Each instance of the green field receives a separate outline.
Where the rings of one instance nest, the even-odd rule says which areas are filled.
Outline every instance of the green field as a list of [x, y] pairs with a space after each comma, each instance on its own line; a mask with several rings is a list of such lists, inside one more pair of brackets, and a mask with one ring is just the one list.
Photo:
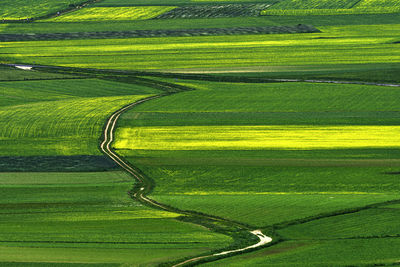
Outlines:
[[2, 242], [0, 249], [0, 262], [53, 262], [76, 263], [141, 263], [145, 264], [161, 262], [171, 258], [197, 254], [222, 245], [223, 240], [229, 242], [229, 238], [211, 233], [202, 228], [173, 220], [178, 214], [154, 210], [132, 202], [126, 193], [132, 186], [132, 178], [123, 172], [82, 173], [0, 173], [0, 185], [1, 197], [0, 201], [1, 225], [0, 238]]
[[[6, 1], [0, 3], [0, 227], [0, 266], [173, 266], [186, 260], [194, 260], [183, 266], [370, 266], [395, 265], [399, 264], [400, 174], [399, 125], [400, 99], [400, 0], [279, 0], [275, 1], [247, 0], [113, 0], [91, 1], [78, 7], [83, 1], [30, 0]], [[256, 244], [261, 237], [251, 232], [257, 229], [273, 240], [268, 245], [233, 255], [227, 252]], [[35, 65], [32, 70], [15, 69], [12, 64]], [[314, 29], [303, 34], [300, 29]]]
[[[57, 74], [46, 74], [33, 71], [26, 73], [40, 80], [1, 82], [1, 116], [3, 123], [1, 143], [4, 158], [11, 165], [13, 160], [20, 162], [25, 160], [28, 165], [35, 161], [40, 167], [26, 167], [42, 172], [0, 172], [0, 241], [0, 265], [7, 265], [10, 261], [17, 265], [43, 265], [57, 262], [68, 264], [154, 264], [202, 253], [219, 248], [231, 243], [232, 239], [224, 235], [213, 233], [203, 227], [176, 220], [181, 214], [151, 209], [133, 201], [127, 193], [133, 188], [134, 179], [122, 171], [82, 172], [70, 171], [76, 169], [94, 168], [89, 164], [97, 164], [95, 160], [102, 162], [100, 158], [86, 158], [90, 155], [101, 155], [97, 145], [105, 119], [112, 112], [125, 105], [161, 91], [148, 87], [127, 83], [111, 81], [92, 78], [66, 79], [67, 75]], [[19, 70], [3, 68], [8, 77], [18, 77]], [[69, 172], [45, 172], [53, 167], [48, 164], [61, 164], [59, 168]], [[79, 159], [86, 163], [77, 164]], [[71, 155], [75, 155], [71, 160], [67, 157]]]
[[291, 9], [339, 9], [350, 8], [354, 6], [359, 1], [355, 0], [307, 0], [303, 1], [291, 0], [283, 0], [276, 4], [271, 7], [271, 9], [280, 9], [284, 10]]
[[[161, 202], [184, 209], [195, 209], [211, 214], [218, 215], [258, 226], [265, 226], [315, 215], [320, 213], [351, 208], [398, 198], [397, 176], [386, 174], [397, 170], [399, 164], [398, 155], [393, 154], [391, 147], [397, 145], [396, 133], [393, 137], [393, 144], [377, 144], [382, 140], [389, 142], [391, 138], [383, 137], [383, 132], [377, 133], [376, 142], [372, 141], [374, 129], [384, 130], [396, 126], [379, 126], [395, 122], [386, 116], [399, 109], [390, 94], [400, 92], [397, 88], [357, 85], [343, 85], [292, 83], [255, 84], [182, 81], [198, 90], [159, 99], [144, 104], [123, 115], [117, 133], [116, 150], [140, 166], [145, 173], [155, 181], [154, 197]], [[347, 142], [348, 147], [336, 147], [332, 142]], [[365, 142], [366, 147], [360, 147], [357, 142]], [[311, 202], [316, 203], [311, 207], [307, 204]]]
[[3, 127], [0, 134], [2, 150], [1, 155], [6, 156], [61, 155], [99, 155], [98, 140], [105, 118], [113, 112], [116, 106], [120, 107], [151, 94], [154, 90], [137, 86], [132, 86], [123, 83], [107, 82], [91, 79], [82, 79], [78, 80], [61, 80], [4, 82], [1, 86], [4, 97], [1, 102], [0, 114]]
[[171, 0], [167, 2], [160, 0], [104, 0], [93, 5], [98, 6], [103, 6], [107, 7], [120, 6], [127, 6], [144, 5], [142, 6], [151, 5], [193, 5], [214, 4], [218, 4], [241, 3], [265, 3], [267, 2], [274, 3], [274, 1], [268, 0], [211, 0]]
[[65, 0], [61, 1], [45, 0], [31, 0], [27, 1], [23, 0], [3, 0], [0, 4], [0, 19], [11, 20], [15, 20], [39, 17], [54, 13], [60, 10], [67, 9], [70, 5], [74, 5], [82, 3], [87, 1], [81, 0]]
[[373, 13], [377, 14], [382, 13], [396, 13], [400, 11], [400, 2], [397, 0], [360, 0], [362, 1], [353, 0], [341, 1], [343, 0], [332, 1], [326, 0], [322, 1], [312, 0], [303, 1], [289, 0], [284, 0], [263, 11], [261, 15], [324, 15], [347, 14], [364, 14]]
[[385, 206], [377, 209], [370, 209], [365, 211], [361, 211], [357, 213], [327, 218], [304, 224], [290, 227], [281, 231], [282, 236], [289, 236], [294, 239], [298, 239], [313, 238], [317, 239], [324, 238], [330, 239], [356, 237], [364, 238], [371, 237], [396, 237], [399, 235], [400, 229], [398, 222], [400, 214], [398, 209], [385, 208]]
[[[319, 66], [319, 68], [336, 65], [336, 67], [351, 68], [352, 64], [388, 64], [399, 63], [400, 59], [397, 55], [399, 48], [398, 44], [393, 43], [399, 35], [399, 30], [392, 25], [374, 25], [376, 26], [339, 27], [322, 27], [322, 33], [302, 34], [246, 35], [236, 36], [187, 37], [85, 40], [42, 41], [10, 43], [4, 42], [0, 44], [3, 52], [0, 60], [5, 61], [46, 64], [51, 65], [57, 64], [62, 66], [88, 68], [125, 69], [135, 70], [140, 69], [162, 70], [166, 71], [187, 69], [200, 70], [216, 70], [231, 71], [246, 67], [248, 71], [259, 71], [259, 67], [264, 67], [266, 71], [289, 71], [288, 66], [296, 66], [300, 69], [309, 66]], [[123, 56], [116, 61], [115, 56], [123, 52]]]
[[269, 248], [243, 255], [230, 258], [212, 263], [206, 264], [204, 266], [241, 266], [245, 265], [290, 266], [349, 266], [394, 265], [398, 260], [398, 255], [399, 238], [387, 238], [385, 239], [366, 239], [343, 240], [321, 241], [308, 243], [303, 241], [288, 241]]
[[170, 10], [174, 9], [174, 7], [152, 6], [147, 6], [145, 7], [97, 7], [81, 9], [77, 11], [73, 12], [57, 17], [50, 19], [59, 22], [68, 22], [91, 21], [116, 20], [141, 20], [150, 19]]

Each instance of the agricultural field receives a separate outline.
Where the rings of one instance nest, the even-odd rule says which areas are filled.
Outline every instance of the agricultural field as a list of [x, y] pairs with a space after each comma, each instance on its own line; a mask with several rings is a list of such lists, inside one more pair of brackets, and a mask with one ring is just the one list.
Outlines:
[[399, 0], [303, 0], [216, 0], [138, 0], [60, 1], [51, 0], [7, 1], [0, 3], [0, 219], [0, 266], [232, 266], [358, 266], [395, 265], [399, 263], [400, 175], [399, 125], [400, 107], [400, 11]]
[[245, 3], [269, 3], [273, 4], [277, 1], [265, 0], [171, 0], [166, 3], [165, 1], [161, 0], [104, 0], [93, 4], [96, 6], [103, 6], [107, 7], [118, 6], [127, 6], [144, 5], [142, 6], [151, 5], [175, 5], [179, 6], [194, 5], [217, 4]]
[[[247, 72], [263, 72], [289, 71], [296, 67], [300, 70], [311, 67], [324, 69], [330, 66], [335, 69], [356, 69], [361, 64], [394, 64], [400, 62], [399, 51], [400, 47], [396, 42], [400, 35], [399, 27], [391, 25], [377, 25], [373, 26], [330, 26], [320, 27], [321, 33], [255, 35], [221, 36], [154, 38], [141, 38], [86, 40], [73, 40], [22, 42], [5, 42], [1, 43], [3, 53], [0, 58], [4, 62], [23, 62], [33, 64], [52, 65], [56, 64], [67, 67], [138, 70], [183, 71], [189, 69], [195, 70], [231, 72], [243, 69]], [[122, 52], [125, 56], [115, 61], [115, 56]]]
[[0, 115], [3, 127], [0, 134], [2, 141], [2, 156], [16, 156], [20, 155], [28, 156], [63, 155], [100, 155], [98, 148], [98, 140], [103, 124], [103, 120], [114, 110], [116, 106], [121, 107], [131, 102], [150, 95], [155, 92], [153, 89], [113, 82], [102, 81], [94, 79], [74, 79], [62, 80], [54, 80], [3, 82], [0, 86], [3, 96], [1, 100]]
[[[141, 85], [61, 74], [47, 74], [31, 71], [36, 80], [24, 81], [3, 81], [0, 86], [2, 94], [1, 103], [2, 135], [1, 139], [2, 153], [0, 171], [0, 198], [1, 228], [0, 265], [17, 264], [45, 264], [51, 262], [75, 264], [151, 264], [203, 253], [226, 245], [232, 242], [231, 238], [224, 235], [213, 233], [198, 226], [176, 220], [180, 215], [172, 212], [154, 210], [132, 201], [127, 192], [131, 190], [134, 182], [132, 178], [102, 156], [98, 148], [98, 139], [101, 134], [104, 120], [114, 109], [161, 91]], [[4, 67], [8, 76], [17, 77], [20, 71]]]
[[359, 1], [355, 0], [349, 0], [345, 1], [341, 0], [331, 1], [325, 0], [321, 1], [313, 0], [302, 1], [290, 0], [284, 0], [272, 6], [268, 9], [262, 10], [261, 15], [323, 15], [346, 14], [357, 14], [380, 13], [396, 13], [400, 12], [400, 2], [397, 0], [363, 0]]
[[[400, 91], [389, 87], [377, 90], [375, 86], [310, 84], [299, 83], [291, 84], [242, 84], [203, 82], [185, 82], [198, 90], [148, 102], [123, 115], [117, 132], [118, 140], [114, 143], [117, 151], [140, 166], [156, 182], [155, 198], [161, 202], [187, 209], [194, 207], [206, 213], [223, 215], [232, 219], [263, 226], [314, 215], [320, 213], [319, 204], [325, 211], [343, 209], [397, 198], [396, 176], [387, 174], [395, 171], [400, 162], [394, 151], [397, 144], [395, 136], [393, 143], [380, 132], [374, 142], [374, 129], [384, 130], [394, 126], [369, 126], [383, 124], [387, 115], [398, 108], [387, 90], [396, 93]], [[376, 140], [385, 140], [386, 144], [377, 144]], [[310, 200], [316, 204], [309, 208]], [[382, 114], [375, 117], [374, 112]], [[267, 214], [274, 214], [272, 219]], [[378, 104], [375, 99], [383, 101]], [[285, 99], [284, 103], [277, 99]]]
[[43, 0], [28, 0], [30, 1], [22, 0], [2, 0], [0, 3], [0, 20], [14, 20], [27, 19], [45, 16], [49, 14], [55, 13], [60, 10], [66, 9], [72, 6], [81, 4], [88, 1], [80, 0], [65, 0], [61, 1]]
[[98, 7], [86, 8], [60, 16], [50, 19], [50, 21], [67, 22], [92, 21], [115, 20], [141, 20], [150, 19], [158, 16], [175, 8], [171, 6], [145, 6], [141, 7]]
[[291, 9], [341, 9], [350, 8], [357, 4], [360, 1], [356, 0], [307, 0], [303, 1], [291, 0], [284, 0], [272, 6], [271, 9], [280, 9], [284, 10]]
[[244, 17], [259, 16], [261, 11], [269, 7], [272, 4], [222, 4], [220, 5], [210, 5], [188, 6], [182, 6], [157, 16], [156, 19], [173, 19], [186, 18], [190, 19], [201, 18], [210, 18], [233, 17]]
[[0, 173], [1, 232], [0, 264], [8, 262], [33, 263], [60, 262], [73, 264], [86, 263], [98, 263], [119, 264], [140, 263], [145, 264], [161, 262], [171, 258], [179, 258], [185, 255], [194, 255], [222, 245], [223, 241], [230, 242], [227, 237], [208, 232], [201, 228], [174, 220], [179, 215], [147, 208], [133, 202], [125, 192], [132, 187], [131, 177], [120, 171], [114, 172], [64, 173]]

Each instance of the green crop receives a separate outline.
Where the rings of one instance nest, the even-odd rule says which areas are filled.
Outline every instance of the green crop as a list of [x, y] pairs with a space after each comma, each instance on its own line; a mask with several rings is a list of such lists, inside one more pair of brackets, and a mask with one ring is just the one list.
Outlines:
[[50, 21], [65, 22], [88, 21], [116, 20], [141, 20], [150, 19], [155, 17], [163, 13], [171, 10], [176, 7], [164, 6], [147, 6], [145, 7], [100, 7], [86, 8], [57, 17], [50, 19]]
[[82, 0], [65, 0], [61, 1], [45, 0], [28, 0], [30, 1], [22, 0], [2, 0], [0, 3], [0, 19], [14, 20], [32, 18], [38, 17], [57, 12], [59, 10], [67, 8], [71, 5], [79, 4], [86, 1]]

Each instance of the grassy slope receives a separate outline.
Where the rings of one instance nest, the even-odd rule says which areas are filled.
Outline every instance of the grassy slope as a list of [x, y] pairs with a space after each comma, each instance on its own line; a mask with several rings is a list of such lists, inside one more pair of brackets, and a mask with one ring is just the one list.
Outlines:
[[3, 127], [0, 135], [3, 141], [1, 155], [6, 156], [51, 155], [99, 155], [98, 141], [104, 121], [115, 109], [156, 92], [151, 89], [114, 82], [105, 82], [93, 79], [81, 79], [79, 80], [61, 80], [6, 82], [0, 84], [5, 97], [1, 102], [0, 113]]

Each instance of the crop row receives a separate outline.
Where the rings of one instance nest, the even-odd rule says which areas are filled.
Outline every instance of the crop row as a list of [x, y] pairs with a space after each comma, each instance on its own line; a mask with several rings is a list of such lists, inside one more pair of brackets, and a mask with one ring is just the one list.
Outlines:
[[194, 18], [215, 18], [232, 17], [255, 16], [259, 16], [261, 11], [269, 7], [271, 4], [223, 4], [219, 5], [209, 5], [189, 6], [185, 6], [179, 7], [155, 17], [155, 19], [172, 19], [185, 18], [189, 19]]
[[8, 42], [19, 41], [52, 40], [86, 39], [97, 39], [120, 38], [130, 38], [153, 37], [168, 37], [191, 36], [212, 36], [231, 35], [266, 34], [299, 33], [308, 33], [319, 32], [319, 30], [311, 26], [300, 24], [296, 26], [275, 26], [253, 27], [221, 28], [184, 29], [170, 30], [139, 30], [115, 32], [94, 32], [72, 33], [61, 33], [15, 34], [0, 34], [0, 41]]
[[349, 14], [378, 14], [395, 13], [400, 12], [400, 0], [363, 0], [359, 1], [351, 0], [337, 0], [333, 1], [329, 0], [325, 0], [321, 1], [315, 0], [298, 1], [294, 0], [287, 0], [280, 2], [261, 12], [262, 15], [282, 15], [280, 16], [289, 15], [299, 16], [312, 15], [326, 15]]
[[272, 6], [271, 5], [271, 9], [283, 9], [281, 10], [290, 9], [336, 9], [351, 8], [354, 4], [358, 2], [360, 0], [300, 0], [302, 1], [296, 0], [283, 0]]
[[43, 0], [31, 0], [27, 1], [23, 0], [2, 0], [0, 3], [0, 19], [7, 20], [17, 20], [44, 16], [67, 8], [72, 8], [76, 5], [83, 3], [86, 0], [67, 0], [63, 1]]
[[281, 10], [277, 9], [269, 9], [261, 11], [260, 15], [281, 16], [296, 16], [319, 15], [348, 15], [371, 14], [385, 14], [396, 13], [400, 12], [400, 7], [393, 8], [384, 7], [380, 8], [376, 8], [372, 9], [368, 8], [362, 8], [340, 9], [285, 9]]
[[144, 6], [142, 7], [97, 7], [80, 9], [74, 12], [71, 12], [61, 16], [50, 19], [50, 21], [65, 22], [90, 21], [115, 20], [143, 20], [152, 18], [156, 17], [161, 14], [170, 10], [176, 8], [172, 6]]

